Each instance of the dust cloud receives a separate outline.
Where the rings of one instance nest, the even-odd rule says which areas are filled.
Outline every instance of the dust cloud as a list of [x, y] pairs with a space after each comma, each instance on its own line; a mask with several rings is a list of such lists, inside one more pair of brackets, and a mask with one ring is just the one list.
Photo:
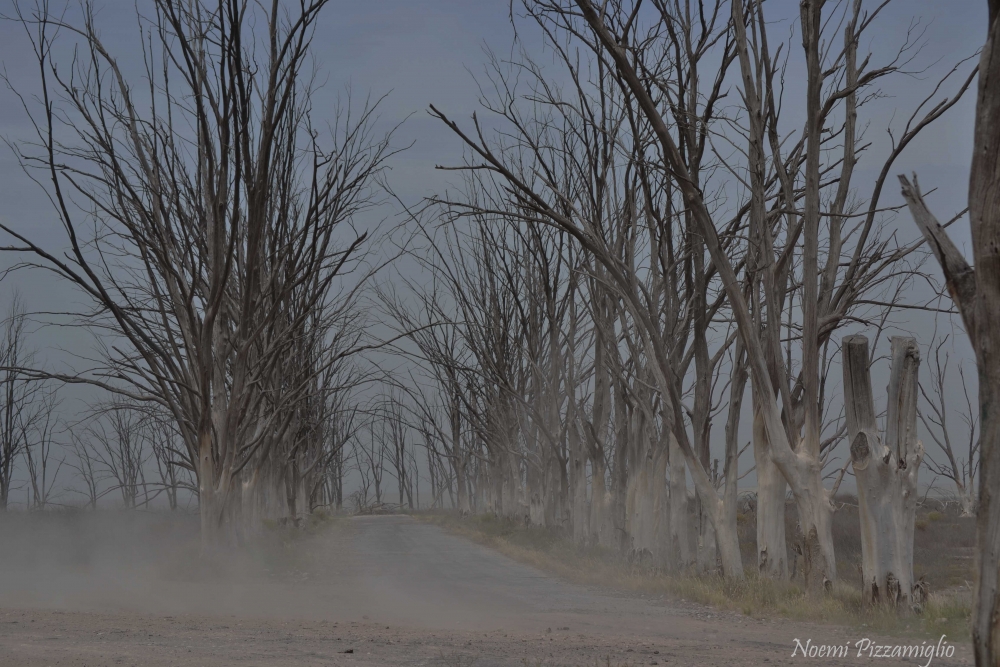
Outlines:
[[162, 614], [242, 615], [250, 617], [328, 616], [337, 610], [324, 606], [321, 581], [325, 574], [320, 560], [336, 559], [336, 530], [302, 532], [278, 527], [265, 531], [250, 544], [209, 554], [201, 553], [198, 515], [186, 513], [124, 512], [68, 512], [0, 514], [0, 607]]
[[[837, 645], [857, 640], [850, 629], [752, 618], [679, 600], [568, 583], [417, 518], [399, 515], [331, 518], [299, 528], [272, 525], [250, 544], [207, 555], [201, 552], [197, 516], [179, 513], [99, 512], [8, 513], [0, 518], [0, 664], [21, 667], [58, 664], [171, 666], [324, 665], [630, 665], [646, 664], [699, 665], [759, 664], [788, 653], [796, 636]], [[962, 646], [959, 656], [940, 665], [969, 665], [967, 651]], [[856, 664], [845, 658], [824, 664]]]

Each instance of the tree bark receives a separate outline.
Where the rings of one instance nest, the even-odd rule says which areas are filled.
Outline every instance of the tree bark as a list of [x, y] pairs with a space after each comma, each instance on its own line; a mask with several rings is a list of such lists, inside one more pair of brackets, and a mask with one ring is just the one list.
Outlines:
[[867, 337], [857, 335], [845, 337], [842, 344], [846, 419], [852, 464], [857, 481], [861, 529], [863, 598], [868, 605], [884, 604], [906, 610], [923, 601], [913, 582], [913, 536], [917, 494], [917, 479], [924, 452], [922, 444], [916, 439], [916, 413], [919, 354], [916, 342], [913, 338], [893, 337], [892, 342], [892, 363], [888, 397], [888, 408], [884, 441], [879, 437], [869, 371], [869, 351]]
[[587, 504], [587, 488], [586, 469], [587, 457], [584, 443], [579, 433], [576, 422], [569, 424], [570, 456], [571, 519], [574, 540], [579, 543], [583, 543], [588, 539], [589, 515]]
[[672, 433], [668, 435], [669, 461], [670, 537], [672, 565], [682, 572], [692, 565], [692, 560], [689, 532], [688, 507], [688, 496], [686, 482], [686, 471], [683, 454], [675, 437]]
[[[605, 24], [601, 14], [590, 0], [576, 0], [584, 19], [590, 24], [604, 48], [613, 59], [623, 82], [633, 94], [663, 150], [665, 158], [704, 237], [705, 243], [732, 308], [733, 316], [747, 351], [751, 379], [762, 398], [762, 412], [775, 460], [795, 495], [802, 527], [806, 587], [813, 592], [829, 587], [837, 578], [832, 531], [832, 506], [822, 482], [821, 464], [818, 458], [818, 438], [794, 451], [788, 439], [775, 397], [767, 391], [773, 391], [762, 346], [733, 266], [723, 247], [710, 212], [700, 191], [694, 186], [684, 160], [654, 100], [638, 75], [623, 46], [617, 41]], [[708, 486], [697, 469], [691, 468], [697, 485]], [[732, 576], [743, 577], [742, 570]]]
[[772, 459], [766, 432], [754, 398], [753, 432], [754, 448], [757, 483], [756, 515], [757, 563], [759, 573], [772, 578], [783, 579], [788, 577], [788, 555], [785, 522], [787, 483]]
[[974, 270], [966, 261], [923, 201], [918, 184], [900, 176], [903, 196], [916, 223], [941, 267], [952, 298], [961, 314], [975, 351], [979, 381], [979, 400], [981, 421], [980, 468], [977, 520], [977, 549], [975, 569], [978, 581], [973, 606], [972, 636], [975, 659], [979, 667], [1000, 667], [1000, 493], [1000, 411], [996, 407], [1000, 397], [1000, 0], [988, 0], [989, 17], [987, 38], [980, 57], [972, 164], [969, 191], [969, 210]]
[[989, 32], [980, 60], [974, 148], [969, 191], [969, 211], [976, 282], [974, 345], [977, 359], [981, 420], [981, 471], [977, 520], [979, 556], [976, 566], [979, 583], [973, 613], [973, 639], [977, 665], [1000, 666], [1000, 407], [1000, 257], [1000, 0], [989, 0]]

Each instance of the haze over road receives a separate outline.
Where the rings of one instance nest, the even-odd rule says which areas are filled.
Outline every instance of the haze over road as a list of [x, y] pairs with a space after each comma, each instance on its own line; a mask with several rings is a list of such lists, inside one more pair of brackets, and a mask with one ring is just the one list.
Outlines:
[[[289, 547], [299, 550], [294, 571], [267, 571], [267, 560], [232, 563], [224, 577], [192, 576], [176, 566], [183, 551], [158, 548], [163, 556], [154, 568], [129, 565], [150, 560], [142, 550], [155, 549], [155, 536], [184, 534], [177, 526], [151, 528], [132, 545], [132, 559], [111, 548], [116, 530], [89, 528], [95, 542], [83, 548], [82, 563], [63, 549], [61, 537], [23, 535], [21, 548], [0, 547], [0, 665], [261, 665], [381, 665], [414, 664], [471, 665], [725, 665], [800, 664], [803, 658], [791, 658], [795, 638], [823, 644], [854, 644], [861, 636], [857, 631], [783, 621], [758, 621], [677, 601], [653, 600], [567, 583], [431, 525], [403, 516], [349, 518]], [[821, 659], [822, 665], [905, 664], [899, 660], [871, 660], [852, 653], [843, 660]], [[955, 660], [934, 659], [934, 665], [969, 664], [964, 646]], [[45, 555], [29, 547], [33, 539]], [[913, 640], [893, 639], [891, 643], [909, 644]]]

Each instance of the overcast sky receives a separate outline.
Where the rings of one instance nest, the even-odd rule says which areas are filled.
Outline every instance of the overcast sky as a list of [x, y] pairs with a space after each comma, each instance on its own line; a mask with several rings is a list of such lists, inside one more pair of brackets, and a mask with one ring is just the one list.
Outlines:
[[[396, 144], [414, 146], [393, 160], [390, 181], [397, 194], [410, 204], [444, 187], [448, 176], [434, 169], [435, 164], [457, 164], [461, 159], [462, 147], [449, 130], [426, 113], [431, 103], [463, 123], [478, 108], [475, 76], [483, 76], [487, 47], [500, 54], [510, 53], [514, 36], [507, 0], [370, 0], [330, 3], [320, 22], [313, 48], [317, 66], [326, 82], [313, 109], [317, 116], [349, 87], [355, 96], [388, 94], [381, 111], [385, 128], [405, 120], [397, 135]], [[926, 77], [903, 82], [887, 91], [902, 109], [911, 109], [933, 74], [959, 57], [973, 54], [985, 37], [985, 3], [977, 0], [898, 0], [882, 16], [867, 47], [878, 53], [901, 43], [915, 16], [926, 26], [927, 42], [917, 64], [932, 67]], [[973, 94], [911, 146], [897, 163], [894, 173], [919, 172], [924, 189], [939, 188], [928, 201], [942, 219], [964, 207], [971, 150]], [[59, 247], [63, 240], [57, 219], [40, 189], [23, 173], [9, 149], [0, 146], [0, 220]], [[106, 46], [127, 65], [138, 65], [135, 59], [136, 7], [146, 10], [148, 1], [97, 0], [98, 20]], [[38, 92], [38, 71], [23, 26], [13, 21], [0, 21], [0, 60], [11, 84], [27, 96]], [[0, 303], [5, 307], [15, 286], [26, 299], [30, 310], [65, 310], [77, 300], [73, 290], [37, 272], [9, 277], [0, 284]], [[0, 134], [14, 142], [29, 135], [30, 124], [16, 97], [5, 86], [0, 91]], [[41, 330], [32, 342], [55, 362], [67, 358], [53, 349], [75, 345], [65, 330]], [[797, 0], [768, 0], [769, 15], [785, 19], [783, 28], [771, 33], [787, 37], [799, 8]], [[882, 113], [867, 131], [876, 142], [884, 142], [895, 104], [882, 103]], [[794, 93], [802, 46], [795, 34], [788, 84]], [[546, 62], [530, 25], [517, 25], [528, 49]], [[873, 180], [882, 157], [862, 163], [855, 181]], [[883, 206], [902, 203], [895, 180], [889, 180]], [[896, 220], [902, 236], [911, 237], [916, 233], [907, 215]], [[967, 244], [967, 224], [953, 226], [956, 242]], [[0, 266], [10, 265], [11, 258], [0, 255]], [[924, 335], [927, 324], [918, 325]], [[0, 0], [7, 7], [12, 0]]]

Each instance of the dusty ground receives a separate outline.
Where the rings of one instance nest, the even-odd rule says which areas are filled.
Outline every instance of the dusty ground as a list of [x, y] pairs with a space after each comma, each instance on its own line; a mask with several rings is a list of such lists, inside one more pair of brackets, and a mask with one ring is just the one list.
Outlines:
[[[755, 620], [674, 600], [646, 599], [565, 583], [431, 525], [398, 516], [343, 519], [309, 537], [276, 543], [251, 555], [232, 555], [208, 565], [195, 557], [191, 526], [169, 522], [154, 526], [84, 525], [38, 535], [21, 527], [0, 526], [0, 589], [0, 665], [385, 665], [408, 664], [458, 665], [601, 665], [926, 664], [926, 660], [858, 658], [854, 648], [845, 659], [791, 657], [795, 638], [823, 645], [853, 643], [862, 638], [855, 630], [782, 621]], [[967, 647], [958, 645], [955, 659], [934, 658], [933, 665], [970, 665]], [[878, 643], [904, 645], [913, 641], [896, 638]], [[115, 542], [127, 533], [132, 542]]]

